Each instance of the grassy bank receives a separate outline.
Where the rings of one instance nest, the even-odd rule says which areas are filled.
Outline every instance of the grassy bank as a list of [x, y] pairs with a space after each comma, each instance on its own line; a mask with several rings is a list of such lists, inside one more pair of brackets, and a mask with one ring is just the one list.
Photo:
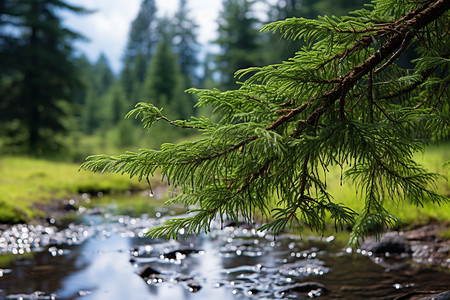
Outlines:
[[[407, 202], [397, 203], [390, 200], [392, 199], [385, 199], [385, 206], [389, 212], [402, 219], [406, 226], [415, 226], [421, 224], [426, 224], [432, 222], [450, 222], [450, 202], [439, 205], [431, 203], [424, 203], [424, 207], [419, 207]], [[435, 187], [431, 187], [440, 194], [450, 198], [450, 183], [448, 180], [449, 166], [444, 166], [445, 162], [450, 161], [450, 144], [446, 143], [439, 146], [430, 146], [422, 153], [416, 153], [414, 158], [416, 162], [420, 164], [428, 170], [442, 175], [439, 181], [437, 181]], [[364, 207], [364, 195], [357, 194], [354, 184], [345, 180], [341, 181], [341, 174], [339, 168], [336, 168], [328, 175], [327, 182], [330, 193], [334, 196], [334, 201], [338, 203], [343, 203], [358, 212]]]
[[[66, 163], [22, 157], [11, 157], [0, 157], [0, 223], [13, 223], [27, 221], [43, 214], [37, 207], [57, 199], [67, 199], [76, 194], [87, 192], [94, 193], [101, 191], [107, 193], [143, 189], [147, 188], [146, 183], [140, 182], [125, 175], [109, 174], [97, 174], [86, 171], [78, 171], [80, 164], [72, 163]], [[389, 203], [389, 199], [385, 199], [388, 210], [399, 217], [407, 224], [413, 225], [422, 224], [434, 221], [439, 222], [450, 222], [450, 203], [444, 203], [440, 206], [429, 203], [425, 203], [424, 207], [417, 207], [408, 203]], [[430, 147], [423, 153], [417, 153], [415, 159], [427, 169], [444, 175], [442, 179], [436, 183], [437, 191], [443, 195], [450, 196], [450, 185], [447, 179], [449, 169], [443, 164], [450, 159], [450, 143], [442, 145]], [[358, 211], [363, 207], [363, 201], [361, 195], [357, 195], [354, 186], [348, 181], [341, 182], [340, 170], [336, 167], [328, 176], [327, 182], [330, 193], [334, 196], [334, 202], [343, 203]], [[159, 185], [159, 180], [155, 180], [154, 186]], [[161, 201], [157, 201], [156, 205], [162, 205]], [[148, 198], [144, 201], [154, 201]], [[126, 207], [133, 206], [127, 204]]]
[[75, 194], [87, 192], [94, 193], [101, 191], [107, 193], [147, 188], [146, 183], [139, 182], [128, 177], [115, 174], [96, 174], [85, 171], [78, 171], [79, 164], [66, 163], [22, 157], [2, 157], [0, 160], [0, 223], [15, 223], [29, 220], [35, 217], [43, 215], [41, 211], [35, 207], [48, 203], [56, 199], [67, 199]]

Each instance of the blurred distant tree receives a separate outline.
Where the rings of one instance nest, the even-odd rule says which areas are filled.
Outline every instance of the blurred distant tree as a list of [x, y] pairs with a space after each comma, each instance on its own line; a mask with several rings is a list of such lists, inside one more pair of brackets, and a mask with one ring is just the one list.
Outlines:
[[197, 39], [196, 31], [198, 27], [193, 18], [189, 16], [190, 11], [187, 6], [188, 0], [179, 0], [178, 10], [175, 15], [174, 20], [174, 41], [173, 39], [175, 53], [178, 55], [178, 59], [181, 72], [186, 77], [186, 88], [190, 87], [194, 84], [198, 84], [198, 77], [196, 74], [196, 69], [199, 64], [198, 58], [199, 46]]
[[156, 15], [157, 11], [155, 0], [143, 0], [140, 5], [140, 9], [137, 16], [131, 24], [124, 56], [124, 60], [126, 64], [130, 63], [133, 64], [137, 56], [141, 53], [145, 58], [145, 60], [149, 60], [156, 50], [156, 47], [159, 40], [159, 37], [156, 31], [158, 20]]
[[94, 84], [95, 92], [100, 95], [104, 94], [111, 86], [115, 82], [115, 77], [112, 71], [108, 60], [105, 55], [101, 53], [96, 63], [93, 65], [92, 70], [95, 80]]
[[181, 72], [180, 67], [177, 63], [177, 57], [172, 49], [172, 45], [170, 42], [170, 37], [166, 36], [160, 43], [153, 58], [142, 90], [143, 98], [158, 104], [161, 107], [163, 107], [170, 111], [171, 117], [180, 118], [180, 117], [185, 118], [192, 116], [192, 104], [187, 95], [183, 92], [185, 87], [184, 77]]
[[0, 125], [13, 128], [14, 134], [18, 138], [16, 142], [26, 146], [30, 152], [39, 152], [57, 147], [56, 134], [64, 132], [68, 129], [64, 124], [64, 120], [71, 114], [68, 106], [74, 91], [80, 87], [80, 82], [75, 64], [72, 43], [81, 36], [63, 25], [61, 16], [57, 15], [62, 11], [66, 11], [74, 13], [83, 13], [87, 10], [61, 0], [2, 0], [1, 4], [0, 29]]
[[115, 126], [119, 124], [124, 118], [125, 113], [129, 110], [124, 93], [120, 84], [113, 84], [104, 96], [105, 100], [104, 102], [105, 106], [105, 119], [108, 126]]
[[82, 105], [81, 119], [82, 123], [82, 129], [88, 134], [92, 134], [97, 129], [101, 127], [105, 120], [108, 108], [105, 104], [104, 97], [110, 88], [114, 85], [116, 78], [112, 72], [107, 58], [102, 53], [95, 64], [89, 66], [89, 70], [84, 72], [86, 96]]
[[[321, 15], [328, 15], [341, 16], [344, 14], [362, 7], [363, 5], [372, 2], [369, 0], [279, 0], [269, 7], [269, 17], [270, 21], [276, 21], [283, 20], [294, 17], [300, 17], [314, 19]], [[268, 63], [273, 63], [280, 60], [285, 60], [294, 56], [295, 52], [299, 51], [304, 44], [300, 41], [286, 40], [276, 34], [270, 36], [267, 43], [271, 46], [265, 48], [269, 50], [267, 58]]]
[[[270, 21], [275, 21], [284, 20], [288, 18], [296, 17], [315, 18], [317, 15], [314, 5], [316, 1], [312, 0], [279, 0], [269, 8], [269, 17]], [[268, 43], [272, 47], [266, 47], [268, 54], [267, 59], [268, 63], [273, 63], [281, 60], [285, 60], [293, 56], [301, 47], [301, 43], [284, 39], [278, 35], [274, 34], [271, 34], [268, 39]]]
[[315, 8], [312, 10], [317, 12], [321, 15], [338, 16], [343, 16], [349, 12], [357, 10], [362, 8], [365, 4], [369, 4], [373, 1], [369, 0], [323, 0], [312, 2], [314, 1], [308, 0], [313, 3], [315, 3], [311, 6]]
[[223, 6], [219, 16], [218, 25], [219, 23], [219, 37], [216, 42], [220, 46], [221, 50], [216, 60], [218, 70], [220, 74], [223, 88], [229, 89], [237, 87], [234, 77], [234, 74], [237, 70], [261, 64], [261, 49], [258, 43], [259, 25], [259, 21], [254, 15], [252, 8], [254, 1], [246, 0], [223, 0]]
[[156, 15], [157, 11], [155, 0], [143, 0], [141, 3], [140, 9], [137, 16], [132, 22], [128, 37], [128, 41], [126, 46], [123, 60], [124, 62], [124, 69], [121, 75], [121, 79], [126, 98], [135, 100], [135, 97], [139, 96], [139, 91], [144, 81], [146, 71], [149, 65], [151, 58], [154, 54], [157, 46], [160, 40], [160, 37], [157, 29], [159, 20]]

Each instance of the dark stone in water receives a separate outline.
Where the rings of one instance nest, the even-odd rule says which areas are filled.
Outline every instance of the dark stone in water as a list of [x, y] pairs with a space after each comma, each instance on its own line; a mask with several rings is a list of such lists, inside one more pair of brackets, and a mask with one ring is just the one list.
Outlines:
[[187, 287], [188, 287], [190, 292], [195, 293], [197, 292], [202, 288], [198, 282], [194, 280], [191, 280], [187, 282]]
[[143, 278], [148, 278], [155, 275], [161, 275], [161, 272], [158, 271], [153, 268], [149, 265], [143, 265], [141, 269], [138, 271], [138, 275], [142, 277]]
[[401, 235], [397, 232], [390, 232], [383, 235], [379, 241], [372, 238], [367, 240], [361, 245], [361, 249], [367, 250], [377, 254], [393, 253], [397, 254], [406, 253], [411, 253], [411, 250], [407, 241], [406, 238]]
[[420, 298], [420, 300], [450, 300], [450, 291], [447, 291], [442, 293], [433, 295], [428, 297]]
[[255, 226], [251, 224], [244, 222], [240, 222], [238, 223], [234, 220], [231, 220], [224, 222], [223, 227], [224, 228], [230, 227], [233, 228], [252, 229], [256, 227]]
[[171, 259], [177, 259], [177, 253], [178, 253], [187, 257], [189, 255], [193, 253], [199, 253], [200, 251], [201, 250], [193, 249], [187, 249], [181, 250], [182, 249], [178, 250], [171, 251], [167, 253], [163, 254], [164, 258]]
[[70, 203], [65, 203], [63, 206], [63, 210], [66, 211], [76, 211], [79, 209], [76, 206]]
[[288, 293], [286, 294], [293, 293], [308, 293], [312, 291], [315, 291], [320, 290], [320, 292], [325, 293], [329, 290], [322, 284], [317, 282], [302, 282], [304, 283], [300, 283], [289, 286], [281, 291], [281, 293]]
[[446, 300], [450, 300], [450, 291], [448, 291], [440, 293], [433, 292], [419, 291], [413, 291], [406, 294], [396, 298], [393, 300]]
[[[57, 296], [55, 294], [47, 295], [43, 292], [39, 291], [35, 291], [35, 292], [31, 294], [27, 294], [9, 295], [5, 299], [16, 300], [53, 300], [57, 299]], [[0, 292], [0, 296], [2, 295]], [[4, 298], [0, 298], [0, 299], [4, 299]]]

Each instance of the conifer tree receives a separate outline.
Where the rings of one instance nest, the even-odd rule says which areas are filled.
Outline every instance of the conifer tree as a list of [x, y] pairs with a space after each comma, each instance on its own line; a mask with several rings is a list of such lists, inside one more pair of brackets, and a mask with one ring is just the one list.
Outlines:
[[[116, 156], [100, 155], [89, 157], [82, 167], [90, 170], [125, 173], [140, 179], [148, 178], [158, 170], [181, 193], [170, 201], [196, 207], [185, 217], [172, 219], [149, 230], [152, 236], [168, 235], [175, 238], [182, 227], [189, 234], [209, 230], [212, 221], [216, 218], [252, 222], [256, 210], [264, 214], [267, 220], [259, 229], [280, 232], [287, 226], [298, 228], [309, 227], [320, 232], [325, 229], [327, 217], [333, 220], [337, 228], [348, 225], [352, 227], [352, 242], [356, 243], [371, 230], [381, 231], [385, 228], [398, 225], [400, 221], [384, 208], [386, 201], [409, 201], [419, 206], [425, 202], [448, 203], [449, 199], [432, 191], [432, 184], [438, 175], [429, 172], [413, 161], [412, 155], [431, 141], [449, 137], [450, 117], [449, 100], [450, 0], [411, 1], [391, 0], [375, 0], [373, 7], [358, 10], [350, 17], [322, 17], [318, 19], [291, 18], [263, 26], [262, 31], [280, 32], [287, 39], [302, 39], [306, 46], [291, 59], [274, 65], [250, 68], [238, 72], [236, 76], [251, 75], [238, 90], [190, 90], [199, 95], [198, 106], [214, 106], [220, 119], [216, 122], [205, 118], [185, 120], [171, 120], [152, 104], [140, 103], [128, 115], [142, 118], [144, 128], [150, 128], [155, 122], [164, 121], [174, 126], [201, 131], [204, 137], [196, 141], [164, 145], [158, 150], [147, 150]], [[365, 206], [359, 212], [334, 202], [326, 183], [327, 172], [332, 165], [342, 168], [344, 179], [354, 183]], [[407, 48], [413, 48], [421, 55], [413, 61], [415, 69], [405, 70], [393, 63]]]
[[259, 21], [255, 16], [253, 9], [254, 1], [248, 0], [223, 0], [223, 7], [218, 19], [219, 29], [219, 37], [215, 42], [220, 46], [221, 50], [220, 54], [216, 57], [217, 69], [221, 76], [222, 86], [227, 89], [236, 88], [237, 86], [234, 79], [234, 74], [237, 70], [261, 64], [262, 56], [260, 52], [260, 46], [257, 39], [258, 33], [257, 29]]
[[115, 82], [115, 77], [112, 71], [108, 60], [105, 55], [101, 53], [96, 63], [93, 65], [92, 70], [95, 80], [94, 85], [95, 83], [95, 92], [100, 95], [103, 95], [111, 86]]
[[[326, 14], [340, 17], [350, 11], [357, 9], [365, 4], [370, 3], [370, 0], [290, 0], [280, 0], [269, 7], [269, 19], [272, 21], [278, 21], [293, 17], [300, 17], [314, 19], [319, 15], [323, 15]], [[280, 60], [286, 60], [295, 55], [295, 52], [299, 51], [303, 45], [301, 41], [283, 40], [277, 35], [271, 35], [267, 42], [271, 45], [277, 45], [269, 49], [269, 53], [268, 62], [276, 62]]]
[[156, 29], [158, 22], [156, 15], [157, 11], [155, 0], [142, 0], [138, 14], [131, 24], [128, 40], [124, 56], [124, 60], [126, 64], [133, 64], [137, 56], [140, 54], [144, 55], [145, 61], [149, 60], [156, 50], [159, 39]]
[[83, 131], [91, 135], [95, 130], [99, 129], [107, 118], [105, 110], [109, 110], [108, 109], [104, 100], [107, 92], [114, 84], [116, 80], [112, 72], [108, 60], [102, 53], [95, 64], [89, 66], [89, 68], [85, 84], [86, 95], [82, 107], [81, 118]]
[[39, 153], [45, 150], [56, 150], [61, 146], [56, 139], [57, 134], [66, 132], [65, 120], [70, 114], [67, 103], [71, 102], [71, 98], [76, 90], [80, 88], [80, 83], [73, 53], [72, 42], [81, 36], [75, 32], [65, 27], [59, 14], [62, 11], [74, 13], [84, 13], [84, 9], [61, 0], [43, 0], [39, 1], [27, 0], [5, 0], [1, 2], [0, 41], [0, 127], [9, 126], [9, 124], [19, 124], [15, 128], [15, 134], [20, 140], [16, 142], [26, 146], [29, 152]]
[[187, 0], [179, 0], [178, 9], [175, 15], [174, 34], [174, 45], [175, 51], [178, 56], [179, 65], [182, 73], [187, 83], [186, 88], [191, 87], [191, 83], [197, 83], [198, 81], [195, 71], [198, 65], [198, 59], [197, 57], [199, 45], [197, 40], [196, 31], [198, 26], [193, 19], [189, 16], [190, 11], [187, 6]]
[[157, 29], [159, 22], [157, 15], [157, 8], [155, 0], [142, 0], [138, 14], [133, 21], [129, 32], [127, 44], [124, 55], [124, 68], [121, 75], [121, 82], [127, 99], [136, 99], [141, 96], [139, 91], [142, 87], [149, 64], [152, 57], [155, 53], [158, 44], [160, 40], [160, 36]]
[[189, 118], [192, 114], [193, 106], [187, 94], [183, 93], [185, 86], [184, 77], [177, 62], [177, 56], [172, 50], [172, 45], [170, 42], [170, 36], [168, 32], [165, 37], [158, 46], [157, 50], [151, 62], [143, 88], [143, 97], [146, 99], [153, 99], [153, 100], [157, 106], [164, 107], [168, 110], [168, 114], [172, 117], [179, 118]]

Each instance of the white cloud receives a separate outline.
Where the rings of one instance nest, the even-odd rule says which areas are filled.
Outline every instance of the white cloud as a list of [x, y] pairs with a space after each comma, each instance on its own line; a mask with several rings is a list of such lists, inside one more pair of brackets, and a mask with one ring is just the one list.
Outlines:
[[[101, 53], [104, 53], [109, 60], [113, 69], [117, 72], [121, 69], [121, 59], [127, 40], [130, 25], [138, 13], [141, 1], [139, 0], [70, 0], [71, 3], [96, 11], [97, 12], [87, 15], [82, 15], [64, 14], [66, 25], [72, 29], [81, 33], [89, 39], [89, 42], [77, 42], [76, 47], [86, 54], [91, 61], [95, 61]], [[205, 45], [217, 38], [217, 19], [221, 6], [222, 0], [189, 0], [188, 5], [191, 15], [196, 21], [199, 26], [198, 33], [198, 40], [201, 44]], [[171, 16], [178, 6], [178, 0], [156, 0], [160, 15], [167, 15]]]
[[122, 0], [77, 0], [76, 2], [72, 0], [72, 3], [97, 12], [86, 15], [64, 14], [67, 26], [74, 30], [79, 32], [89, 39], [89, 42], [79, 41], [76, 43], [76, 47], [86, 54], [91, 61], [95, 61], [101, 53], [104, 53], [109, 60], [113, 69], [117, 72], [121, 66], [121, 59], [126, 42], [130, 24], [137, 14], [140, 4], [140, 0], [130, 0], [126, 1]]

